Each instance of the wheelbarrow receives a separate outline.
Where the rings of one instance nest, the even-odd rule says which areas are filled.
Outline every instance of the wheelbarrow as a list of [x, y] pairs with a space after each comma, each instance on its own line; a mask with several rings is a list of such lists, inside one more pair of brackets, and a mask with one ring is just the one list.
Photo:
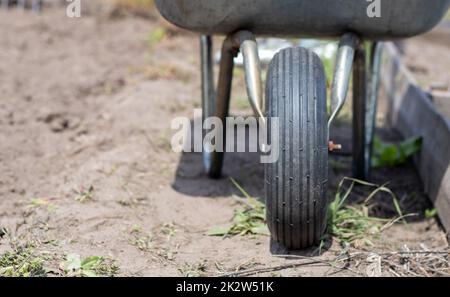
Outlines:
[[[356, 178], [365, 179], [369, 176], [372, 140], [374, 132], [379, 72], [382, 48], [382, 41], [415, 36], [430, 30], [442, 19], [449, 7], [450, 0], [156, 0], [157, 8], [167, 20], [180, 27], [201, 33], [202, 106], [204, 119], [215, 115], [223, 121], [228, 115], [234, 58], [240, 50], [244, 59], [245, 77], [248, 96], [255, 115], [264, 121], [270, 134], [274, 125], [273, 118], [278, 119], [277, 127], [273, 131], [278, 134], [277, 143], [281, 150], [277, 161], [265, 165], [264, 181], [268, 226], [273, 240], [289, 249], [299, 249], [319, 244], [326, 229], [327, 211], [328, 153], [340, 147], [329, 139], [329, 130], [346, 99], [351, 75], [353, 80], [353, 173]], [[296, 47], [283, 49], [275, 55], [269, 65], [264, 97], [256, 36], [308, 36], [328, 38], [340, 38], [331, 90], [331, 113], [327, 115], [327, 102], [326, 79], [322, 62], [318, 56], [308, 49]], [[203, 160], [207, 174], [214, 179], [220, 177], [223, 164], [224, 152], [203, 150]], [[227, 36], [223, 41], [217, 90], [213, 84], [212, 39], [214, 33]]]

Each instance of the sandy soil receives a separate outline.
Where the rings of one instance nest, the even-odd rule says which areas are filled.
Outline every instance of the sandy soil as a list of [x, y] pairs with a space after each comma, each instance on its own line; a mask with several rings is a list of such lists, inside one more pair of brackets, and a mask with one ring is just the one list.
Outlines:
[[425, 90], [430, 91], [434, 96], [433, 101], [441, 112], [450, 120], [450, 28], [449, 21], [446, 21], [425, 35], [410, 39], [405, 41], [405, 63], [414, 74], [419, 85]]
[[[156, 21], [128, 17], [112, 19], [90, 15], [77, 19], [66, 18], [62, 10], [50, 9], [39, 15], [13, 11], [0, 13], [0, 226], [9, 230], [13, 238], [20, 242], [33, 242], [38, 251], [49, 251], [61, 259], [68, 253], [105, 256], [115, 260], [123, 276], [213, 275], [244, 269], [290, 265], [268, 272], [264, 275], [307, 276], [365, 274], [364, 269], [340, 269], [321, 264], [301, 266], [304, 261], [332, 259], [344, 249], [334, 241], [321, 256], [312, 256], [312, 250], [295, 254], [307, 256], [307, 260], [275, 256], [286, 253], [264, 236], [238, 236], [224, 239], [204, 235], [210, 227], [226, 225], [240, 206], [232, 196], [240, 195], [227, 178], [213, 182], [204, 176], [199, 154], [173, 154], [169, 144], [171, 135], [170, 120], [176, 116], [193, 116], [193, 108], [200, 104], [198, 45], [197, 36], [180, 31], [149, 48], [148, 35], [161, 24]], [[424, 210], [432, 207], [423, 193], [418, 176], [412, 165], [374, 171], [374, 181], [381, 184], [387, 182], [399, 198], [405, 213], [414, 212], [420, 213], [408, 225], [398, 224], [387, 230], [372, 248], [359, 248], [368, 251], [397, 251], [402, 247], [440, 249], [448, 247], [445, 235], [436, 220], [423, 218]], [[263, 169], [253, 154], [230, 154], [226, 160], [225, 174], [234, 178], [254, 197], [263, 197], [262, 184]], [[330, 198], [342, 177], [350, 174], [350, 158], [336, 155], [330, 170], [331, 179]], [[344, 124], [332, 132], [334, 138], [344, 145], [344, 151], [350, 150], [349, 127]], [[391, 216], [395, 214], [386, 196], [376, 197], [376, 213]], [[235, 101], [244, 96], [242, 76], [235, 83], [238, 90], [232, 94]], [[11, 240], [5, 236], [0, 239], [0, 253], [11, 249]], [[92, 198], [83, 203], [75, 199], [92, 186]], [[153, 238], [149, 248], [139, 249], [137, 241], [142, 241], [151, 233]], [[397, 134], [385, 129], [379, 131], [386, 139], [397, 140]], [[353, 196], [355, 201], [368, 194], [359, 188]]]

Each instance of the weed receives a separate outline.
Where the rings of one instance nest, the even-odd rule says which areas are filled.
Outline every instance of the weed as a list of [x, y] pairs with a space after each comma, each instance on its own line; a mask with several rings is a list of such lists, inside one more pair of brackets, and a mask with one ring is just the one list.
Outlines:
[[140, 198], [118, 199], [117, 202], [118, 204], [125, 207], [133, 207], [138, 205], [142, 203], [142, 201], [146, 199], [147, 198], [138, 197]]
[[90, 256], [82, 259], [79, 254], [68, 254], [65, 261], [61, 263], [61, 267], [65, 273], [69, 276], [92, 277], [102, 276], [106, 276], [111, 277], [117, 274], [119, 269], [113, 260], [106, 258], [98, 256]]
[[51, 202], [50, 199], [44, 198], [33, 198], [35, 199], [31, 199], [31, 200], [27, 207], [29, 209], [35, 209], [45, 207], [50, 212], [55, 210], [56, 209], [56, 205]]
[[201, 262], [197, 263], [189, 264], [191, 263], [185, 263], [182, 267], [178, 268], [178, 269], [183, 276], [186, 277], [200, 277], [206, 270], [206, 263], [204, 262]]
[[44, 258], [35, 254], [34, 250], [30, 247], [18, 247], [12, 251], [8, 251], [1, 255], [0, 260], [0, 276], [13, 277], [42, 277], [47, 275], [46, 271], [44, 268]]
[[242, 210], [236, 211], [233, 218], [233, 224], [228, 227], [214, 227], [208, 231], [207, 235], [216, 236], [242, 235], [255, 234], [268, 235], [269, 233], [265, 219], [265, 205], [249, 195], [233, 178], [230, 178], [231, 181], [238, 190], [247, 198], [243, 201], [246, 207]]
[[83, 188], [82, 187], [79, 191], [75, 191], [76, 195], [75, 200], [81, 203], [85, 203], [90, 201], [93, 200], [94, 196], [94, 187], [91, 185], [87, 190]]
[[[329, 232], [332, 236], [336, 237], [339, 242], [351, 244], [357, 242], [361, 242], [365, 245], [372, 245], [371, 239], [378, 236], [382, 231], [394, 223], [404, 218], [397, 200], [393, 192], [385, 186], [381, 186], [363, 181], [345, 177], [340, 183], [336, 192], [334, 201], [330, 205], [328, 211], [328, 226]], [[369, 207], [367, 204], [378, 192], [385, 192], [391, 196], [394, 206], [398, 214], [398, 218], [392, 220], [373, 217], [369, 215]], [[345, 205], [345, 203], [352, 191], [355, 184], [357, 184], [371, 188], [376, 188], [370, 194], [363, 204], [353, 206]], [[346, 181], [350, 181], [350, 185], [344, 193], [342, 189]]]
[[150, 32], [150, 33], [148, 37], [147, 42], [150, 48], [152, 48], [157, 44], [161, 42], [165, 37], [166, 35], [166, 31], [164, 28], [160, 27], [159, 27]]
[[168, 239], [169, 239], [174, 236], [175, 236], [177, 230], [176, 230], [174, 225], [171, 223], [165, 223], [161, 228], [161, 230], [160, 230], [162, 234], [167, 235]]
[[153, 238], [151, 235], [147, 235], [145, 236], [135, 236], [133, 240], [132, 239], [132, 244], [136, 246], [139, 250], [144, 251], [150, 251], [153, 247], [153, 242], [152, 244]]
[[436, 217], [437, 213], [437, 209], [433, 208], [434, 209], [426, 209], [424, 213], [425, 218], [430, 219]]
[[131, 234], [136, 233], [137, 233], [141, 232], [142, 228], [141, 226], [137, 225], [133, 225], [130, 232]]
[[421, 137], [416, 137], [410, 138], [404, 141], [397, 145], [397, 144], [384, 143], [379, 137], [375, 137], [374, 140], [373, 147], [372, 166], [376, 167], [391, 166], [389, 167], [396, 166], [406, 163], [408, 159], [421, 150], [422, 141]]
[[[154, 234], [144, 234], [140, 227], [133, 227], [132, 233], [133, 237], [130, 242], [133, 245], [137, 247], [140, 251], [152, 253], [157, 259], [162, 260], [172, 261], [178, 249], [178, 246], [173, 247], [171, 244], [171, 237], [175, 236], [176, 230], [173, 224], [165, 224], [160, 228], [159, 233]], [[163, 246], [158, 245], [158, 242], [162, 241], [161, 235], [168, 236], [165, 240], [165, 245]]]

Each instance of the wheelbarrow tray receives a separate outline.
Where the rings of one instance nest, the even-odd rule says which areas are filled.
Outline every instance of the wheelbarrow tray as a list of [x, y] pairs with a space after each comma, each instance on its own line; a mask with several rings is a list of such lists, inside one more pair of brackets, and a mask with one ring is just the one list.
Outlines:
[[380, 0], [381, 10], [381, 16], [370, 18], [367, 13], [368, 7], [371, 3], [364, 0], [156, 0], [157, 7], [163, 16], [172, 23], [180, 27], [205, 34], [228, 34], [243, 29], [249, 30], [258, 35], [337, 37], [347, 32], [354, 32], [361, 36], [371, 39], [391, 39], [409, 37], [423, 33], [434, 27], [443, 17], [449, 8], [450, 0]]

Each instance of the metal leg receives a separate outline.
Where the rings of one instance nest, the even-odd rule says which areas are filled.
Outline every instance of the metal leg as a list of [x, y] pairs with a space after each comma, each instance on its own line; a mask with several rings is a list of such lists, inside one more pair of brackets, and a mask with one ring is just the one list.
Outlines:
[[[261, 76], [260, 63], [258, 55], [257, 43], [252, 33], [248, 31], [240, 31], [226, 38], [222, 46], [219, 76], [218, 81], [217, 91], [215, 95], [212, 79], [213, 75], [212, 52], [212, 42], [210, 36], [201, 36], [201, 43], [202, 83], [202, 95], [203, 121], [207, 117], [213, 115], [220, 119], [223, 124], [223, 147], [226, 147], [226, 127], [225, 120], [228, 115], [234, 64], [234, 59], [241, 49], [244, 59], [245, 74], [247, 90], [250, 102], [256, 115], [264, 119], [265, 107]], [[206, 171], [210, 177], [216, 178], [220, 177], [223, 163], [224, 152], [214, 152], [208, 153], [204, 153], [203, 158]]]
[[355, 52], [355, 57], [353, 69], [353, 173], [354, 177], [361, 179], [366, 179], [368, 172], [365, 160], [365, 134], [366, 102], [367, 93], [366, 84], [366, 53], [363, 45], [359, 45]]
[[379, 76], [383, 46], [382, 42], [373, 42], [371, 50], [371, 59], [370, 72], [368, 84], [369, 84], [368, 99], [366, 111], [366, 122], [365, 155], [365, 165], [366, 171], [368, 175], [365, 177], [368, 177], [370, 173], [371, 159], [372, 154], [373, 140], [375, 131], [377, 107], [379, 87]]
[[213, 72], [212, 45], [212, 41], [211, 36], [200, 36], [201, 51], [201, 55], [202, 91], [202, 99], [203, 119], [214, 114], [214, 95]]
[[[214, 116], [214, 109], [215, 99], [213, 77], [212, 41], [211, 36], [204, 35], [200, 37], [201, 61], [201, 70], [202, 104], [202, 116], [203, 118], [202, 123], [204, 123], [205, 119], [209, 117]], [[211, 168], [211, 153], [203, 149], [203, 161], [205, 170], [209, 172]], [[207, 131], [203, 130], [203, 140]]]
[[328, 122], [328, 129], [330, 129], [332, 123], [338, 114], [345, 102], [347, 97], [348, 89], [354, 57], [356, 47], [359, 41], [358, 37], [351, 33], [347, 33], [342, 37], [339, 45], [331, 90], [331, 108], [332, 112]]
[[[217, 90], [215, 97], [213, 89], [212, 56], [212, 43], [210, 37], [202, 37], [201, 41], [202, 55], [202, 87], [203, 99], [204, 117], [213, 115], [221, 120], [223, 124], [223, 147], [226, 147], [226, 129], [225, 120], [228, 115], [234, 64], [234, 60], [240, 48], [234, 43], [234, 36], [227, 37], [222, 46], [219, 76]], [[210, 153], [204, 153], [204, 162], [207, 173], [211, 178], [220, 178], [223, 164], [224, 152], [214, 151]]]
[[256, 116], [260, 118], [265, 122], [265, 104], [264, 100], [262, 83], [261, 74], [260, 61], [259, 59], [257, 42], [251, 33], [246, 33], [244, 39], [240, 41], [240, 50], [242, 54], [244, 59], [245, 77], [247, 92], [250, 102]]

